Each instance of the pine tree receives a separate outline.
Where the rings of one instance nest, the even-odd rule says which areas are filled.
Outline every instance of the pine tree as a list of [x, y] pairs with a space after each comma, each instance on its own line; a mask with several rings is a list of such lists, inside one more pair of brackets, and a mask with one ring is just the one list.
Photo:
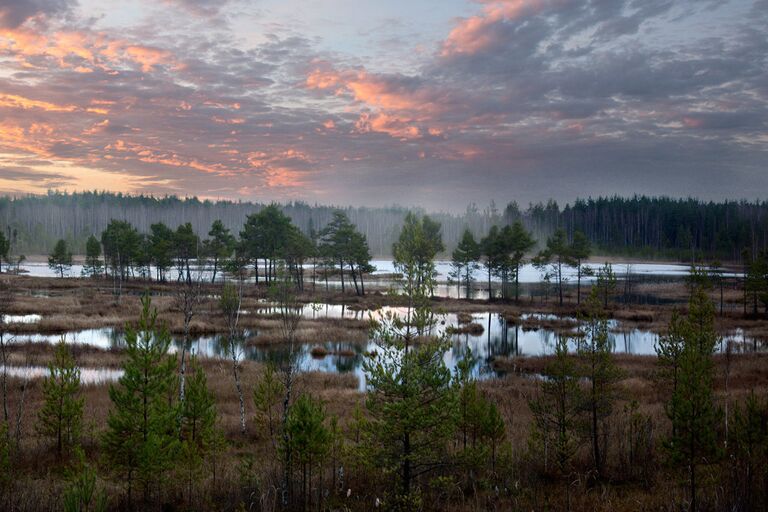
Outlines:
[[[457, 407], [456, 391], [452, 383], [451, 375], [442, 357], [447, 345], [446, 338], [428, 336], [434, 323], [429, 303], [434, 275], [434, 263], [432, 259], [441, 245], [439, 226], [426, 218], [421, 221], [410, 215], [394, 248], [398, 268], [403, 274], [409, 307], [404, 319], [388, 312], [374, 327], [372, 336], [379, 348], [368, 356], [363, 364], [369, 391], [366, 398], [366, 406], [370, 414], [370, 421], [366, 422], [366, 460], [385, 471], [398, 474], [397, 490], [391, 505], [405, 509], [418, 508], [418, 495], [414, 484], [420, 476], [440, 467], [446, 460], [447, 442], [455, 430]], [[423, 338], [416, 344], [416, 337]]]
[[157, 311], [152, 309], [150, 298], [146, 295], [142, 300], [142, 310], [137, 326], [127, 326], [125, 335], [126, 351], [126, 360], [123, 365], [124, 374], [117, 383], [110, 385], [109, 394], [113, 407], [109, 412], [106, 431], [103, 436], [103, 451], [111, 467], [125, 477], [128, 487], [128, 498], [131, 502], [134, 481], [142, 486], [144, 500], [148, 500], [152, 485], [161, 482], [165, 473], [173, 466], [178, 450], [178, 408], [172, 401], [175, 394], [176, 372], [176, 359], [168, 354], [171, 338], [166, 327], [157, 324]]
[[563, 298], [564, 286], [568, 279], [564, 276], [563, 269], [564, 266], [575, 266], [575, 262], [571, 255], [571, 249], [567, 241], [566, 234], [563, 229], [558, 229], [552, 236], [548, 238], [546, 248], [537, 255], [536, 262], [537, 266], [541, 268], [549, 267], [548, 274], [555, 279], [557, 285], [559, 300], [559, 305], [563, 306]]
[[77, 366], [63, 338], [56, 347], [54, 361], [49, 364], [49, 376], [43, 381], [43, 388], [44, 402], [38, 414], [38, 420], [37, 427], [40, 434], [54, 439], [56, 443], [56, 450], [59, 457], [63, 454], [64, 449], [76, 446], [79, 441], [83, 414], [84, 398], [78, 396], [80, 392], [80, 370]]
[[98, 485], [98, 479], [96, 470], [86, 463], [82, 450], [77, 448], [77, 469], [72, 471], [69, 476], [70, 483], [63, 493], [62, 499], [64, 512], [102, 512], [107, 510], [107, 496], [105, 491]]
[[57, 242], [51, 254], [49, 255], [48, 262], [49, 267], [56, 272], [63, 278], [65, 273], [68, 272], [72, 265], [73, 261], [73, 257], [71, 251], [70, 251], [66, 241], [62, 239]]
[[312, 472], [314, 467], [322, 464], [329, 452], [331, 441], [330, 431], [326, 425], [326, 415], [322, 403], [313, 399], [309, 394], [302, 394], [290, 408], [285, 426], [286, 432], [281, 448], [284, 460], [298, 464], [301, 470], [302, 478], [302, 493], [304, 502], [311, 508], [312, 482]]
[[11, 244], [10, 240], [6, 237], [4, 233], [0, 229], [0, 273], [2, 273], [2, 268], [3, 261], [8, 261]]
[[570, 245], [570, 256], [577, 271], [577, 304], [580, 304], [581, 298], [581, 281], [583, 276], [587, 275], [591, 275], [592, 271], [589, 267], [583, 265], [583, 261], [589, 258], [592, 252], [590, 241], [583, 232], [577, 230], [573, 234], [573, 239]]
[[589, 314], [585, 328], [581, 331], [582, 337], [578, 340], [578, 355], [581, 368], [581, 375], [587, 380], [587, 388], [584, 394], [584, 409], [587, 414], [592, 448], [592, 453], [596, 476], [601, 479], [604, 475], [604, 470], [608, 439], [606, 422], [613, 412], [613, 407], [618, 395], [616, 384], [620, 380], [622, 373], [615, 363], [612, 352], [613, 348], [610, 342], [607, 319], [601, 309], [597, 291], [593, 289], [588, 300]]
[[508, 243], [510, 253], [509, 257], [511, 266], [515, 280], [515, 301], [519, 301], [519, 280], [520, 268], [524, 263], [525, 255], [536, 245], [536, 241], [519, 220], [516, 220], [511, 228]]
[[673, 425], [673, 434], [665, 444], [671, 462], [687, 469], [690, 498], [690, 510], [695, 511], [698, 506], [698, 489], [697, 470], [699, 466], [713, 463], [720, 454], [717, 432], [722, 413], [715, 403], [713, 387], [714, 367], [712, 356], [719, 339], [714, 327], [714, 306], [700, 287], [693, 292], [689, 307], [689, 314], [683, 325], [682, 337], [685, 342], [679, 359], [678, 380], [676, 387], [667, 406], [667, 413]]
[[225, 226], [221, 220], [215, 220], [207, 236], [212, 237], [204, 242], [205, 253], [213, 259], [213, 268], [211, 282], [215, 282], [218, 270], [221, 266], [232, 254], [234, 250], [236, 241], [235, 238]]
[[277, 433], [277, 421], [279, 414], [276, 409], [278, 406], [284, 393], [284, 385], [279, 379], [273, 365], [267, 364], [261, 377], [257, 382], [254, 389], [253, 398], [257, 416], [257, 422], [261, 425], [266, 427], [273, 445], [276, 446], [275, 440]]
[[93, 277], [97, 277], [102, 274], [103, 265], [101, 259], [101, 245], [98, 239], [93, 235], [91, 235], [86, 242], [86, 255], [84, 265], [82, 271], [82, 276]]
[[595, 286], [598, 292], [598, 296], [602, 299], [604, 309], [607, 309], [610, 297], [615, 291], [617, 280], [610, 263], [606, 262], [597, 272]]
[[205, 459], [213, 448], [216, 435], [215, 426], [217, 415], [213, 393], [208, 389], [206, 374], [195, 357], [190, 360], [190, 374], [187, 384], [185, 399], [181, 405], [181, 427], [180, 431], [181, 447], [181, 463], [185, 470], [188, 490], [188, 499], [192, 501], [193, 485], [200, 472]]
[[560, 336], [556, 342], [554, 359], [545, 370], [546, 379], [541, 382], [539, 396], [529, 401], [529, 406], [534, 416], [535, 426], [532, 435], [534, 444], [544, 451], [543, 456], [545, 471], [548, 465], [550, 446], [553, 452], [559, 476], [567, 477], [571, 470], [571, 461], [580, 444], [579, 423], [583, 403], [582, 392], [579, 386], [578, 370], [573, 357], [568, 352], [568, 340]]
[[481, 253], [479, 245], [469, 229], [465, 229], [462, 237], [458, 245], [452, 254], [452, 263], [459, 286], [460, 288], [462, 281], [465, 287], [467, 300], [471, 298], [471, 289], [474, 273], [479, 267], [478, 261]]
[[737, 510], [765, 510], [768, 503], [768, 488], [765, 484], [768, 480], [768, 468], [765, 463], [768, 452], [768, 400], [758, 397], [752, 391], [741, 408], [737, 407], [734, 412], [731, 440], [728, 444], [732, 486], [734, 494], [733, 501], [741, 506]]

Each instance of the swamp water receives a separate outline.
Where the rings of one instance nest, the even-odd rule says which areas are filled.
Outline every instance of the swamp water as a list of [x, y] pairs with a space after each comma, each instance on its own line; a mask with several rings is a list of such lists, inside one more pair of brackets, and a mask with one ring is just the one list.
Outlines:
[[[449, 334], [450, 345], [442, 357], [451, 370], [464, 356], [466, 346], [470, 348], [476, 361], [472, 371], [475, 377], [482, 379], [501, 376], [492, 366], [496, 357], [522, 357], [552, 354], [558, 337], [573, 330], [578, 323], [575, 318], [536, 314], [525, 314], [511, 322], [497, 312], [472, 313], [472, 323], [483, 327], [470, 333]], [[353, 373], [358, 377], [359, 389], [364, 391], [366, 379], [362, 364], [366, 354], [380, 351], [378, 345], [372, 340], [363, 343], [340, 340], [319, 339], [312, 343], [295, 345], [294, 357], [300, 371], [315, 371], [335, 373]], [[609, 320], [610, 339], [615, 352], [642, 355], [653, 355], [658, 335], [650, 331], [634, 328], [629, 329], [615, 320]], [[302, 307], [301, 314], [305, 319], [378, 319], [390, 313], [404, 316], [407, 312], [405, 308], [387, 307], [372, 311], [353, 310], [342, 305], [320, 304], [307, 304]], [[258, 332], [248, 332], [246, 338], [257, 343], [239, 344], [237, 348], [240, 358], [279, 365], [287, 362], [291, 356], [290, 346], [280, 344], [258, 345]], [[91, 346], [106, 350], [123, 348], [124, 344], [124, 332], [113, 328], [98, 328], [67, 333], [65, 339], [67, 343]], [[193, 338], [190, 351], [199, 357], [222, 359], [231, 359], [226, 336], [216, 335]], [[118, 379], [122, 371], [107, 368], [83, 368], [83, 383], [100, 383]], [[735, 351], [751, 351], [754, 343], [738, 330], [724, 336], [719, 350], [731, 341]], [[21, 334], [14, 337], [13, 343], [56, 343], [62, 338], [61, 334]], [[435, 314], [434, 334], [444, 334], [448, 328], [460, 327], [456, 313]], [[48, 374], [45, 367], [9, 367], [9, 374], [33, 378]], [[278, 310], [266, 304], [261, 309], [243, 314], [274, 315]], [[172, 351], [182, 350], [183, 342], [178, 338], [173, 340]], [[39, 317], [17, 320], [35, 322]], [[571, 348], [575, 350], [576, 346], [572, 340]]]

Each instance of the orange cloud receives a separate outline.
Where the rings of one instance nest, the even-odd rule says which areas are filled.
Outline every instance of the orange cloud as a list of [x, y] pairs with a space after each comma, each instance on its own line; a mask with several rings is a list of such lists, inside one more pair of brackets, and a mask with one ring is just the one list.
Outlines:
[[50, 34], [37, 33], [28, 28], [22, 27], [15, 29], [0, 29], [0, 51], [16, 57], [23, 65], [35, 67], [28, 59], [32, 57], [42, 57], [54, 59], [61, 68], [71, 68], [78, 72], [90, 72], [93, 68], [108, 70], [114, 67], [129, 64], [138, 65], [143, 72], [151, 72], [159, 65], [169, 65], [179, 69], [180, 65], [169, 51], [120, 39], [115, 39], [103, 32], [79, 31], [57, 31]]
[[359, 133], [377, 132], [384, 133], [396, 138], [405, 139], [412, 139], [420, 137], [421, 133], [420, 129], [412, 124], [410, 120], [400, 118], [381, 113], [373, 115], [369, 113], [362, 113], [355, 125], [355, 130]]
[[72, 105], [59, 105], [45, 101], [35, 100], [17, 95], [0, 93], [0, 107], [26, 110], [33, 109], [39, 109], [51, 112], [72, 112], [78, 109], [77, 107]]
[[493, 25], [504, 21], [509, 22], [536, 15], [548, 10], [568, 3], [571, 0], [490, 0], [485, 2], [482, 14], [465, 19], [452, 29], [442, 46], [441, 56], [448, 57], [462, 54], [471, 55], [490, 47], [495, 43], [496, 37], [492, 30]]

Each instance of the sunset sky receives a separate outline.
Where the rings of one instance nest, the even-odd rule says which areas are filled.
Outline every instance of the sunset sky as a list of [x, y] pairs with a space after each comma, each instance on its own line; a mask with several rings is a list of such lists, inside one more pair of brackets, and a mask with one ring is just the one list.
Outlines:
[[768, 0], [141, 0], [0, 0], [0, 192], [17, 193], [93, 189], [263, 201], [300, 199], [319, 203], [422, 206], [442, 210], [463, 210], [468, 202], [570, 200], [578, 196], [640, 193], [719, 198], [768, 198]]

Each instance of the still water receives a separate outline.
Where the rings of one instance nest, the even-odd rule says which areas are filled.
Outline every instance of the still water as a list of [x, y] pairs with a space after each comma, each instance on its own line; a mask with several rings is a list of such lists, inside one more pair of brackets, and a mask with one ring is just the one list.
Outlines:
[[[482, 326], [482, 332], [454, 334], [447, 334], [450, 344], [443, 357], [447, 366], [453, 370], [464, 355], [466, 346], [470, 348], [476, 361], [472, 373], [478, 378], [490, 378], [499, 375], [493, 367], [493, 360], [498, 357], [521, 357], [552, 354], [558, 336], [573, 331], [577, 319], [550, 315], [526, 314], [510, 322], [500, 313], [486, 312], [472, 314], [472, 322]], [[339, 373], [353, 373], [359, 378], [359, 389], [364, 390], [366, 380], [362, 365], [366, 354], [381, 351], [374, 340], [361, 343], [341, 340], [319, 339], [312, 343], [295, 345], [293, 355], [300, 370]], [[650, 331], [626, 327], [612, 319], [609, 323], [611, 343], [615, 352], [643, 355], [653, 355], [658, 335]], [[387, 314], [406, 315], [405, 308], [386, 307], [373, 311], [352, 310], [342, 305], [320, 304], [306, 304], [300, 313], [306, 318], [327, 318], [378, 319]], [[121, 349], [124, 345], [124, 333], [111, 327], [70, 332], [64, 337], [67, 343], [87, 345], [104, 349]], [[239, 357], [261, 362], [271, 362], [277, 365], [286, 363], [291, 357], [291, 347], [279, 344], [264, 345], [240, 343], [236, 348]], [[204, 336], [193, 339], [191, 346], [192, 353], [206, 358], [229, 359], [231, 355], [226, 338], [219, 336]], [[24, 334], [14, 337], [14, 343], [56, 343], [63, 337], [58, 334]], [[731, 341], [736, 350], [752, 350], [753, 342], [738, 330], [724, 336], [720, 349]], [[436, 314], [433, 334], [444, 334], [448, 328], [459, 326], [456, 313]], [[92, 382], [102, 382], [119, 378], [119, 371], [103, 369], [91, 369], [94, 373]], [[275, 313], [274, 309], [266, 305], [257, 311], [243, 313], [261, 315]], [[182, 340], [174, 339], [172, 351], [182, 350]], [[248, 332], [246, 338], [258, 341], [258, 332]], [[41, 370], [30, 368], [30, 374], [42, 375]]]

